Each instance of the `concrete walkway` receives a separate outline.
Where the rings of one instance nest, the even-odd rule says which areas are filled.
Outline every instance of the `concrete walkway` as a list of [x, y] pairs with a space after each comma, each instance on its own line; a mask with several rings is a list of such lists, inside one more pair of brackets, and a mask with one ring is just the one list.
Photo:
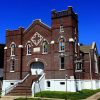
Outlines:
[[[17, 98], [27, 98], [24, 96], [5, 96], [1, 98], [0, 99], [1, 100], [13, 100]], [[66, 99], [62, 99], [50, 98], [43, 98], [40, 100], [64, 100]], [[33, 98], [31, 97], [26, 97], [29, 98]], [[37, 98], [39, 97], [34, 97]]]
[[100, 98], [100, 92], [97, 93], [91, 96], [84, 100], [96, 100]]
[[[0, 100], [13, 100], [17, 98], [26, 98], [25, 96], [4, 96], [0, 98]], [[27, 98], [31, 98], [32, 97], [27, 97]]]

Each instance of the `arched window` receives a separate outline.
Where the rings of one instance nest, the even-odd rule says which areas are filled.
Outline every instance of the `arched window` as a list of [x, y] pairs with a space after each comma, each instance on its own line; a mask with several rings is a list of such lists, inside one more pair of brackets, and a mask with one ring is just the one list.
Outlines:
[[15, 47], [16, 47], [15, 43], [12, 43], [11, 46], [11, 56], [15, 56]]
[[65, 40], [62, 36], [59, 40], [59, 50], [60, 52], [64, 52], [65, 50]]
[[14, 72], [15, 68], [15, 59], [11, 59], [11, 61], [10, 72]]
[[47, 41], [43, 41], [43, 46], [42, 44], [43, 48], [43, 53], [48, 53], [48, 45]]
[[31, 55], [31, 44], [29, 42], [27, 45], [27, 55]]

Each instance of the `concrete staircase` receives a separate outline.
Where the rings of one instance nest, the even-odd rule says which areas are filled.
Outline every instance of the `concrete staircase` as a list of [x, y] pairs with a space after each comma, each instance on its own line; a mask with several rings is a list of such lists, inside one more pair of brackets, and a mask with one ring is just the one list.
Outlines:
[[26, 96], [24, 95], [31, 96], [32, 94], [32, 93], [31, 89], [33, 81], [36, 81], [40, 78], [34, 75], [30, 75], [30, 76], [26, 78], [23, 82], [20, 83], [19, 82], [17, 86], [13, 88], [10, 92], [5, 95], [8, 96]]

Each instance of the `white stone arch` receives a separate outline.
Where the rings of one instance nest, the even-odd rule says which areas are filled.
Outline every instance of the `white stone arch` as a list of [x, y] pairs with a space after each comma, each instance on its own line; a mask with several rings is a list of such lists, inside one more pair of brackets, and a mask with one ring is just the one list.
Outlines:
[[15, 50], [16, 46], [15, 42], [11, 42], [10, 46], [11, 50], [11, 56], [15, 56]]
[[31, 55], [32, 51], [32, 47], [33, 45], [31, 41], [27, 41], [27, 43], [25, 45], [27, 53], [25, 54], [30, 55]]
[[[33, 58], [35, 59], [30, 60], [27, 65], [30, 69], [31, 70], [31, 74], [34, 75], [39, 74], [37, 75], [42, 75], [44, 72], [44, 70], [47, 65], [47, 64], [43, 59], [37, 58]], [[43, 68], [38, 67], [36, 68], [31, 68], [31, 64], [34, 63], [39, 64], [37, 63], [41, 64], [40, 63], [44, 65], [42, 66]], [[36, 66], [37, 66], [37, 65], [36, 64]], [[41, 66], [41, 65], [40, 64], [40, 66]]]

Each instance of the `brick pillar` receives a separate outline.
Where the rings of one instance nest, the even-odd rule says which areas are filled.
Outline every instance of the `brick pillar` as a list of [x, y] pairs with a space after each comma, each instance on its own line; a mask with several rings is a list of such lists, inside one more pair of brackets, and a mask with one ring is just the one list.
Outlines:
[[20, 79], [22, 79], [22, 63], [23, 59], [22, 61], [23, 51], [23, 46], [21, 45], [19, 45], [19, 50], [20, 56], [19, 54], [20, 62]]
[[6, 76], [7, 66], [7, 47], [5, 47], [4, 50], [4, 73], [3, 77], [5, 78], [2, 79], [6, 80]]

